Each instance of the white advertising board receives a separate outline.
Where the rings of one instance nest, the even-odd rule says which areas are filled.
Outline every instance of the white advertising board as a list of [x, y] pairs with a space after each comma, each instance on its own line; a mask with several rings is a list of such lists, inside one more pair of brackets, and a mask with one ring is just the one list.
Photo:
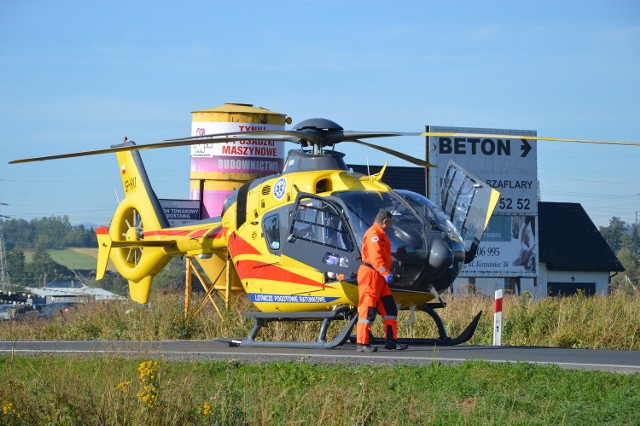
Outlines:
[[[242, 140], [238, 137], [238, 141], [222, 143], [209, 143], [194, 145], [191, 146], [191, 157], [218, 157], [223, 156], [251, 158], [267, 158], [282, 159], [284, 155], [285, 145], [283, 142], [278, 142], [270, 140]], [[282, 130], [284, 126], [280, 125], [255, 123], [227, 122], [192, 122], [192, 136], [203, 136], [207, 134], [243, 132], [249, 131]]]
[[490, 221], [488, 227], [483, 236], [478, 249], [477, 257], [471, 262], [465, 265], [460, 274], [461, 277], [536, 277], [538, 269], [538, 231], [537, 216], [501, 215], [494, 215]]
[[448, 162], [452, 160], [499, 191], [501, 195], [495, 214], [523, 215], [537, 215], [537, 145], [535, 140], [521, 139], [517, 136], [536, 136], [537, 132], [525, 130], [484, 129], [460, 127], [427, 126], [427, 131], [436, 132], [494, 134], [514, 135], [513, 137], [500, 139], [476, 137], [427, 137], [429, 161], [439, 167], [429, 169], [429, 198], [439, 203], [439, 189]]
[[449, 161], [453, 161], [500, 192], [500, 199], [479, 246], [477, 257], [462, 270], [460, 277], [536, 277], [539, 269], [537, 216], [538, 210], [537, 141], [522, 139], [517, 136], [537, 136], [537, 131], [457, 127], [427, 126], [426, 130], [431, 132], [454, 133], [469, 133], [493, 135], [497, 134], [510, 136], [505, 138], [452, 136], [442, 137], [427, 137], [428, 161], [438, 166], [429, 170], [429, 181], [428, 196], [440, 205], [440, 187]]

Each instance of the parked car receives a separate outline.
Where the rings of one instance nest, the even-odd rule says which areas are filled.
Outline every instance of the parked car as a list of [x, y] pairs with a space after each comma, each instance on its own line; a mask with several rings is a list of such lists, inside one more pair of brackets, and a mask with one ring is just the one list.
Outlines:
[[38, 314], [38, 305], [19, 305], [15, 307], [11, 313], [11, 318], [17, 320], [37, 318]]
[[18, 320], [40, 318], [49, 318], [59, 314], [64, 315], [68, 314], [73, 308], [74, 310], [76, 304], [71, 302], [54, 302], [56, 303], [44, 304], [25, 305], [17, 306], [10, 314], [10, 318]]
[[15, 305], [11, 304], [1, 304], [0, 307], [0, 320], [7, 320], [12, 319], [13, 310], [15, 309]]
[[51, 304], [37, 305], [38, 317], [50, 317], [59, 314], [65, 315], [75, 308], [76, 304], [72, 302], [56, 302]]

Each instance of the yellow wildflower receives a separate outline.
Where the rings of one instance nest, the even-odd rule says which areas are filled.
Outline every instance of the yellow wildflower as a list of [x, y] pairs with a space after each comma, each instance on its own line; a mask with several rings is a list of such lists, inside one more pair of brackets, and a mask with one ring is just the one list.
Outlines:
[[212, 412], [212, 407], [209, 403], [205, 402], [204, 401], [202, 409], [200, 411], [201, 414], [207, 416], [205, 415], [210, 415]]
[[15, 407], [13, 403], [9, 402], [5, 403], [4, 403], [2, 407], [2, 411], [3, 415], [8, 415], [6, 416], [13, 415], [17, 417], [20, 418], [20, 416]]

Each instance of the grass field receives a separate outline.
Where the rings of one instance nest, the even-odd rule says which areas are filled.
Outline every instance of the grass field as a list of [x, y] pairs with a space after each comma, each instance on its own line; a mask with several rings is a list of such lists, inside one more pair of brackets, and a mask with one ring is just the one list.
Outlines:
[[[97, 260], [97, 248], [71, 248], [64, 250], [49, 250], [48, 253], [54, 261], [70, 269], [95, 269]], [[26, 261], [29, 262], [32, 260], [33, 250], [28, 250], [24, 252]], [[111, 271], [116, 272], [115, 266], [109, 261], [107, 269]]]
[[451, 366], [435, 363], [422, 366], [384, 366], [316, 365], [303, 362], [282, 362], [259, 364], [242, 364], [232, 361], [171, 362], [151, 358], [142, 360], [97, 356], [90, 357], [0, 357], [3, 385], [0, 389], [0, 424], [119, 425], [213, 424], [228, 425], [340, 425], [496, 424], [543, 425], [640, 424], [640, 375], [562, 370], [556, 367], [472, 362]]
[[[184, 293], [165, 293], [153, 293], [149, 305], [140, 305], [130, 301], [92, 304], [78, 307], [72, 315], [38, 323], [26, 321], [0, 322], [0, 339], [41, 340], [127, 340], [208, 339], [220, 337], [246, 337], [254, 324], [241, 313], [255, 309], [245, 296], [240, 299], [220, 316], [208, 304], [200, 314], [184, 318]], [[502, 344], [508, 346], [539, 346], [640, 351], [640, 294], [630, 295], [617, 293], [611, 296], [548, 298], [535, 301], [526, 296], [506, 296], [503, 301], [503, 325]], [[478, 311], [484, 312], [475, 334], [469, 343], [477, 345], [491, 345], [493, 333], [493, 299], [476, 296], [445, 296], [447, 307], [439, 312], [451, 336], [457, 336]], [[260, 337], [271, 340], [315, 340], [318, 332], [318, 323], [304, 322], [300, 323], [274, 323], [260, 333]], [[403, 310], [398, 316], [400, 337], [437, 337], [437, 330], [432, 320], [425, 313], [416, 313], [414, 322], [408, 325], [410, 314]], [[334, 337], [344, 324], [336, 320], [329, 329], [328, 338]], [[381, 320], [374, 323], [374, 335], [383, 335]], [[195, 297], [189, 309], [194, 310], [200, 300]]]
[[[68, 250], [50, 250], [49, 253], [54, 261], [65, 266], [70, 269], [96, 269], [97, 249], [70, 249]], [[95, 251], [95, 256], [93, 255]]]
[[[640, 424], [640, 375], [563, 370], [557, 367], [469, 362], [454, 367], [437, 363], [418, 366], [315, 365], [302, 362], [251, 364], [221, 361], [197, 362], [166, 361], [152, 354], [146, 359], [130, 359], [99, 355], [91, 357], [0, 357], [0, 406], [0, 424], [112, 425], [128, 424], [317, 425], [511, 424], [526, 425], [571, 424]], [[0, 340], [131, 340], [204, 339], [247, 336], [253, 324], [241, 314], [252, 307], [245, 297], [219, 317], [210, 306], [197, 316], [184, 318], [183, 294], [157, 294], [146, 307], [129, 302], [96, 303], [79, 307], [69, 314], [46, 320], [0, 321]], [[527, 297], [506, 296], [503, 303], [503, 344], [630, 350], [640, 351], [640, 295], [615, 294], [610, 296], [551, 298], [534, 301]], [[441, 313], [451, 335], [457, 334], [477, 311], [491, 312], [493, 300], [477, 296], [447, 296], [448, 307]], [[293, 324], [273, 324], [261, 337], [274, 340], [313, 339], [317, 330], [312, 323]], [[406, 324], [407, 312], [399, 316], [401, 337], [434, 336], [437, 331], [426, 315], [417, 315], [414, 324]], [[491, 345], [492, 326], [490, 313], [484, 315], [470, 344]], [[379, 319], [374, 326], [375, 335], [382, 335]]]

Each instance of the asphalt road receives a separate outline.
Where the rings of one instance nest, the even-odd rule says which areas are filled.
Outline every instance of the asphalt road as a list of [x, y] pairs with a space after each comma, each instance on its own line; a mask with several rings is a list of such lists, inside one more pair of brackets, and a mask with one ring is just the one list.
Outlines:
[[267, 347], [231, 347], [224, 342], [214, 341], [160, 341], [156, 342], [136, 341], [0, 341], [0, 355], [9, 355], [13, 353], [23, 355], [102, 355], [107, 354], [130, 357], [147, 357], [156, 359], [181, 360], [236, 360], [240, 362], [263, 362], [293, 360], [312, 363], [387, 364], [424, 365], [437, 361], [444, 363], [456, 364], [469, 360], [482, 360], [499, 363], [525, 362], [542, 365], [556, 365], [563, 368], [586, 370], [595, 370], [626, 373], [640, 373], [640, 351], [626, 351], [525, 347], [459, 346], [450, 347], [414, 346], [405, 351], [387, 351], [381, 348], [376, 353], [368, 354], [356, 353], [354, 344], [348, 344], [332, 349], [275, 348]]

